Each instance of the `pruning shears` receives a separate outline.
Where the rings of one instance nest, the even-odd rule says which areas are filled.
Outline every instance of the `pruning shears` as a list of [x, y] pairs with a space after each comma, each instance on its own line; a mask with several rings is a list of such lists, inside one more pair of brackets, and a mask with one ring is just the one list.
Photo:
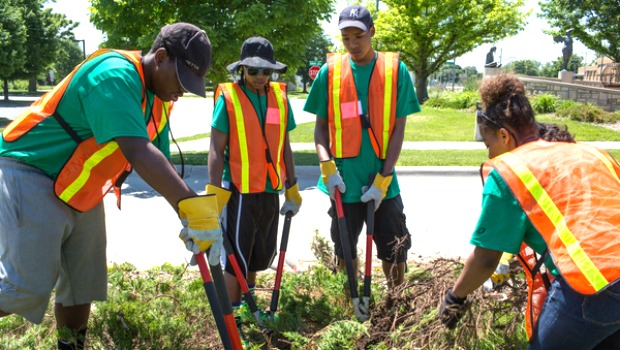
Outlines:
[[283, 226], [283, 230], [281, 239], [279, 255], [275, 281], [273, 290], [272, 295], [270, 307], [270, 315], [273, 322], [275, 314], [278, 305], [280, 292], [280, 287], [284, 264], [285, 262], [285, 256], [287, 248], [288, 240], [293, 213], [291, 211], [287, 211], [285, 216], [285, 220]]
[[339, 190], [335, 190], [335, 203], [342, 246], [349, 288], [356, 318], [362, 322], [368, 319], [368, 308], [363, 304], [365, 303], [360, 304], [360, 301], [357, 288], [358, 288], [353, 265], [352, 253], [351, 251], [350, 244], [342, 202], [341, 194]]

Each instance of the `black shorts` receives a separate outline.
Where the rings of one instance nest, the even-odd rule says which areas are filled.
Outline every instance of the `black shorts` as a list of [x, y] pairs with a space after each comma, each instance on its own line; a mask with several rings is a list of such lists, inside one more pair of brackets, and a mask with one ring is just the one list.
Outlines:
[[[411, 246], [411, 237], [406, 226], [406, 218], [403, 210], [404, 208], [400, 194], [396, 197], [382, 201], [374, 217], [374, 223], [373, 241], [375, 242], [377, 253], [377, 257], [381, 260], [391, 263], [400, 262], [407, 262], [407, 253]], [[343, 203], [344, 216], [346, 221], [351, 251], [353, 259], [357, 258], [357, 250], [358, 238], [363, 228], [366, 221], [367, 207], [366, 203]], [[340, 258], [344, 258], [340, 236], [337, 214], [335, 208], [335, 202], [331, 201], [332, 205], [328, 212], [332, 220], [330, 229], [332, 241], [334, 242], [335, 254]]]
[[[279, 216], [279, 194], [265, 193], [240, 194], [236, 188], [231, 185], [231, 196], [227, 206], [225, 234], [233, 247], [237, 261], [246, 278], [248, 271], [256, 272], [268, 269], [271, 265], [276, 254], [277, 242], [277, 233]], [[224, 270], [234, 275], [234, 270], [227, 258]]]

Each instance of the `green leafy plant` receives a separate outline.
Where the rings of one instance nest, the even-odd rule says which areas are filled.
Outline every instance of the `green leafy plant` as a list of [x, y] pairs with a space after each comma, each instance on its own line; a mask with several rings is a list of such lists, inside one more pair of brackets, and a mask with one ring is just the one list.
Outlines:
[[557, 105], [560, 99], [556, 96], [552, 94], [547, 93], [543, 94], [539, 94], [530, 96], [530, 103], [535, 113], [538, 114], [552, 113], [556, 111]]

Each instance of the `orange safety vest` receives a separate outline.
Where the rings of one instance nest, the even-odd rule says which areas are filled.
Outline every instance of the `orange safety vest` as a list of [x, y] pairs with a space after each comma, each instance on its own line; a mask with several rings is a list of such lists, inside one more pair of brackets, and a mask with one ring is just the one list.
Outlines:
[[[350, 62], [350, 54], [333, 53], [328, 55], [328, 122], [330, 134], [330, 148], [332, 155], [336, 158], [348, 158], [357, 156], [360, 150], [362, 129], [361, 116], [361, 106], [358, 98]], [[381, 159], [386, 159], [389, 140], [394, 128], [396, 113], [396, 101], [398, 89], [399, 54], [391, 52], [379, 52], [372, 71], [368, 92], [368, 111], [370, 140], [376, 155]]]
[[[529, 339], [531, 339], [535, 325], [537, 324], [538, 318], [542, 310], [550, 285], [554, 278], [552, 274], [546, 271], [544, 266], [545, 254], [541, 257], [537, 256], [536, 252], [525, 244], [522, 244], [521, 249], [517, 257], [523, 268], [528, 286], [528, 296], [525, 317], [526, 333]], [[547, 249], [546, 254], [549, 254]]]
[[[587, 145], [558, 142], [535, 141], [503, 154], [485, 163], [482, 175], [488, 174], [490, 167], [495, 168], [502, 177], [534, 226], [541, 234], [560, 273], [569, 285], [577, 292], [587, 295], [599, 292], [620, 278], [620, 229], [620, 165], [607, 153]], [[537, 262], [532, 259], [532, 253], [522, 250], [520, 260], [526, 271], [534, 271], [533, 276], [528, 277], [529, 292], [528, 309], [526, 313], [527, 330], [529, 337], [544, 303], [545, 291], [541, 292], [541, 284], [545, 282], [543, 276], [536, 276], [537, 270], [530, 268]]]
[[224, 94], [230, 127], [228, 144], [229, 150], [229, 165], [233, 184], [238, 188], [241, 193], [251, 193], [264, 192], [267, 174], [269, 174], [271, 183], [275, 190], [281, 190], [285, 176], [284, 147], [287, 133], [288, 113], [288, 107], [285, 84], [271, 82], [267, 97], [266, 116], [263, 127], [260, 122], [257, 113], [249, 99], [239, 84], [235, 83], [226, 83], [218, 85], [214, 100], [217, 101], [220, 94]]
[[[112, 187], [117, 197], [117, 204], [120, 209], [120, 186], [131, 170], [131, 166], [114, 140], [98, 145], [94, 136], [82, 141], [77, 135], [56, 112], [58, 106], [75, 73], [85, 62], [105, 53], [114, 52], [121, 54], [135, 65], [143, 84], [143, 94], [142, 109], [146, 114], [146, 94], [143, 69], [140, 60], [142, 54], [138, 51], [128, 51], [104, 49], [100, 49], [89, 56], [87, 60], [79, 65], [52, 90], [44, 95], [18, 116], [3, 132], [3, 139], [8, 142], [13, 142], [28, 132], [45, 119], [51, 117], [56, 119], [78, 144], [72, 155], [60, 171], [55, 181], [54, 190], [57, 197], [74, 209], [81, 212], [89, 211], [102, 200]], [[172, 107], [172, 102], [164, 102], [155, 96], [152, 108], [152, 115], [147, 124], [147, 130], [151, 141], [156, 138], [168, 122], [168, 116]]]

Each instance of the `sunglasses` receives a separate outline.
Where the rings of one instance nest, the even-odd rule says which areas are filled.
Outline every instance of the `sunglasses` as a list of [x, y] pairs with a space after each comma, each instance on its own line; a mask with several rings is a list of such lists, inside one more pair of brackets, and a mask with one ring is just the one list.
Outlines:
[[267, 76], [271, 76], [272, 72], [273, 74], [273, 69], [265, 68], [246, 68], [247, 74], [250, 76], [256, 76], [259, 72], [263, 74], [261, 75]]
[[476, 117], [479, 117], [492, 124], [499, 129], [504, 129], [508, 131], [512, 137], [516, 140], [516, 138], [510, 129], [506, 128], [505, 126], [498, 122], [493, 120], [488, 116], [484, 113], [482, 111], [481, 106], [478, 102], [476, 112]]

